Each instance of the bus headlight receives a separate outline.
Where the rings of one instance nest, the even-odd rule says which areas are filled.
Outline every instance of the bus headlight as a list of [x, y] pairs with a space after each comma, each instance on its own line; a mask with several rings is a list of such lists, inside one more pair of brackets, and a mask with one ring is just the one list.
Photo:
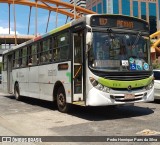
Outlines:
[[105, 92], [109, 93], [110, 89], [108, 87], [104, 86], [94, 79], [94, 78], [91, 77], [89, 78], [91, 83], [93, 86], [94, 87], [99, 90]]
[[98, 83], [98, 85], [94, 87], [100, 90], [103, 90], [104, 86]]
[[91, 77], [89, 78], [91, 83], [94, 87], [98, 85], [98, 82], [93, 78]]
[[109, 93], [110, 89], [108, 87], [104, 87], [103, 90], [105, 92]]
[[150, 84], [145, 87], [147, 89], [145, 90], [150, 90], [153, 86], [154, 85], [154, 81], [153, 80]]

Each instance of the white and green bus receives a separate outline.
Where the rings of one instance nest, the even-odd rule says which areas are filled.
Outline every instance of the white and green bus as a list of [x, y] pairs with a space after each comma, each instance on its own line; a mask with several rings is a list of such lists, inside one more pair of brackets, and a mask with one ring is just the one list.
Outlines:
[[150, 57], [150, 50], [149, 27], [148, 22], [132, 17], [117, 15], [107, 15], [91, 14], [71, 22], [44, 35], [14, 47], [4, 52], [3, 57], [3, 87], [7, 92], [15, 94], [15, 99], [20, 100], [22, 96], [26, 96], [43, 100], [56, 101], [59, 111], [63, 112], [67, 112], [70, 104], [75, 104], [85, 106], [96, 106], [121, 105], [130, 103], [154, 101], [154, 84], [152, 68]]

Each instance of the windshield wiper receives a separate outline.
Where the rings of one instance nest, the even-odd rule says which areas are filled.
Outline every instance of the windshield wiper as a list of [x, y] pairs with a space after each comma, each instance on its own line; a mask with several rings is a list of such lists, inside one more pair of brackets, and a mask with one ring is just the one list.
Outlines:
[[107, 31], [110, 35], [110, 37], [112, 40], [115, 36], [115, 35], [112, 29], [110, 28], [108, 28]]
[[135, 46], [139, 40], [140, 36], [141, 36], [141, 32], [139, 32], [136, 37], [135, 41], [132, 46], [132, 49], [136, 47]]

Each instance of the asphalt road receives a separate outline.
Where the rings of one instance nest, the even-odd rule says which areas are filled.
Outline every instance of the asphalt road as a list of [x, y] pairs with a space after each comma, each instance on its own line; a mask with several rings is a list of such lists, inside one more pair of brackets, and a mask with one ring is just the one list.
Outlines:
[[[119, 106], [114, 108], [110, 107], [88, 107], [72, 106], [72, 110], [69, 114], [65, 114], [58, 112], [56, 107], [53, 103], [45, 101], [24, 97], [21, 101], [16, 101], [13, 95], [4, 94], [0, 91], [0, 136], [132, 136], [143, 135], [141, 136], [150, 135], [160, 135], [160, 101], [156, 99], [156, 102], [146, 103], [138, 103], [133, 106]], [[69, 143], [63, 142], [62, 144], [85, 144], [79, 142]], [[159, 143], [152, 142], [146, 143], [142, 142], [140, 144], [157, 144]], [[98, 143], [101, 144], [117, 144], [116, 142], [112, 143], [106, 142], [108, 143]], [[97, 143], [86, 143], [89, 144], [99, 144]], [[117, 143], [120, 144], [129, 144], [129, 143]], [[52, 144], [51, 142], [47, 144]], [[130, 143], [131, 145], [135, 143]]]

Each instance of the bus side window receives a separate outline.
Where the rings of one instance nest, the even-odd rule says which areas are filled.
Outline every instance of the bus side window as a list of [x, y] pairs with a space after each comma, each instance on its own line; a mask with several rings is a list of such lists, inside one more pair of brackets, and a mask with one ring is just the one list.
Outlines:
[[32, 66], [32, 60], [31, 56], [29, 56], [28, 65], [28, 66]]
[[50, 50], [45, 53], [46, 62], [52, 62], [52, 50]]
[[54, 61], [58, 61], [60, 56], [60, 49], [58, 48], [54, 49], [53, 50], [53, 59]]
[[38, 60], [37, 53], [37, 45], [39, 44], [35, 43], [37, 44], [33, 44], [31, 47], [31, 54], [30, 61], [32, 64], [30, 65], [37, 65]]
[[58, 47], [58, 41], [57, 36], [53, 38], [53, 42], [54, 40], [53, 45], [53, 61], [58, 61], [59, 59], [60, 53], [60, 49]]
[[28, 49], [28, 66], [32, 66], [32, 61], [31, 50], [31, 46], [29, 46]]
[[44, 55], [42, 53], [40, 57], [40, 62], [42, 63], [46, 62], [44, 61], [46, 60]]
[[15, 61], [14, 66], [15, 68], [19, 67], [19, 50], [16, 50], [15, 53]]
[[49, 62], [52, 62], [53, 53], [52, 52], [52, 36], [49, 40], [49, 49], [48, 56]]
[[66, 32], [64, 33], [63, 33], [55, 37], [54, 37], [53, 41], [54, 39], [54, 43], [53, 48], [54, 46], [53, 53], [53, 60], [55, 61], [64, 60], [68, 59], [69, 54], [68, 39], [69, 41], [68, 37], [68, 33]]
[[22, 67], [22, 49], [20, 49], [19, 52], [19, 66]]
[[41, 47], [40, 45], [41, 49], [41, 54], [40, 52], [41, 56], [41, 63], [45, 63], [46, 61], [46, 55], [44, 51], [47, 49], [46, 46], [47, 48], [46, 41], [44, 41], [40, 43]]
[[14, 69], [15, 65], [15, 52], [13, 52], [13, 59], [12, 66]]
[[7, 70], [7, 55], [3, 55], [3, 69], [4, 71]]
[[22, 59], [21, 66], [24, 67], [27, 65], [27, 47], [24, 47], [22, 50], [22, 56], [21, 54]]
[[40, 61], [41, 63], [45, 63], [49, 62], [49, 50], [50, 46], [49, 48], [50, 43], [50, 39], [46, 39], [48, 40], [45, 40], [41, 42], [40, 43], [40, 49], [41, 47], [40, 51], [41, 49], [40, 54]]
[[48, 58], [49, 62], [52, 62], [52, 50], [50, 49], [48, 54]]

